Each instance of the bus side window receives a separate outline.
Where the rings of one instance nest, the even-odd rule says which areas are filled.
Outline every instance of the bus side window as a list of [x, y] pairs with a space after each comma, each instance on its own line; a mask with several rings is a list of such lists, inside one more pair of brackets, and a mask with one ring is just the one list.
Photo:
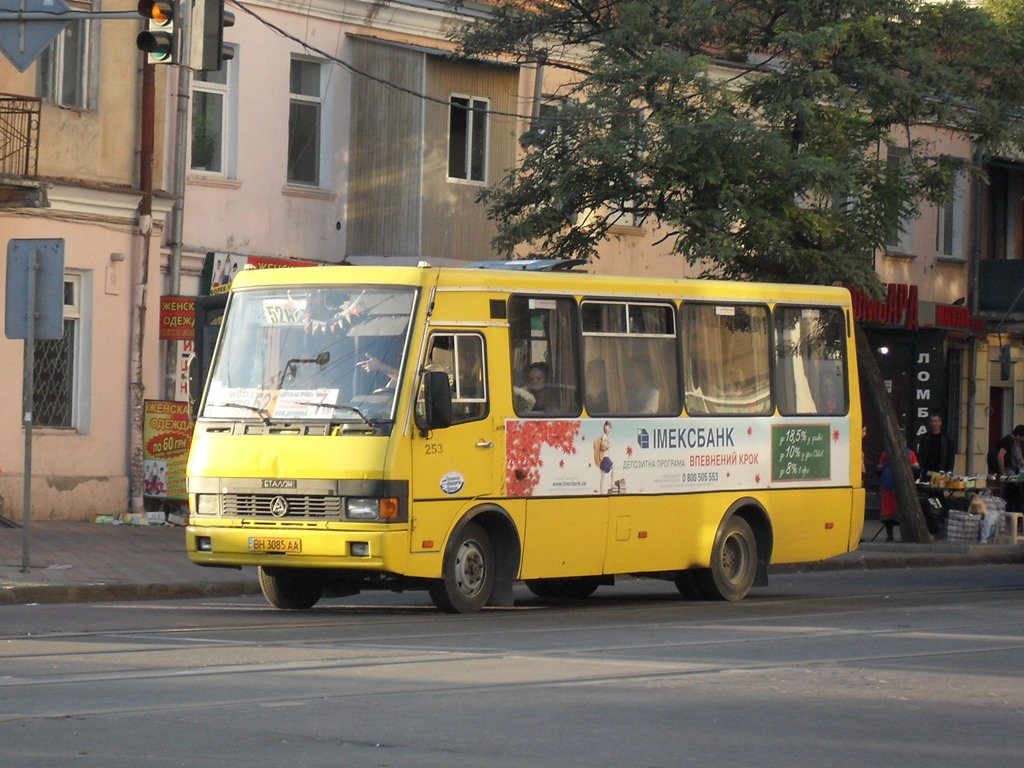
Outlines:
[[[581, 394], [578, 361], [579, 330], [577, 306], [573, 299], [513, 295], [508, 302], [509, 338], [511, 359], [513, 404], [517, 415], [549, 418], [555, 416], [578, 416], [581, 411]], [[544, 380], [541, 388], [539, 380], [542, 371]], [[534, 380], [528, 384], [528, 378], [532, 372]]]
[[473, 333], [434, 333], [429, 340], [425, 369], [432, 371], [442, 371], [448, 375], [452, 394], [452, 424], [461, 423], [481, 419], [488, 413], [488, 402], [486, 384], [485, 345], [481, 335]]
[[639, 416], [644, 415], [678, 415], [680, 407], [678, 395], [678, 348], [675, 307], [668, 302], [586, 299], [580, 304], [586, 376], [585, 383], [587, 413], [593, 415]]
[[760, 305], [704, 304], [687, 303], [683, 312], [686, 346], [686, 410], [692, 415], [721, 414], [771, 414], [773, 409], [770, 381], [770, 346], [768, 307]]
[[784, 415], [838, 415], [848, 413], [847, 369], [845, 360], [846, 340], [845, 316], [839, 308], [787, 307], [775, 309], [776, 357], [775, 386], [780, 413]]

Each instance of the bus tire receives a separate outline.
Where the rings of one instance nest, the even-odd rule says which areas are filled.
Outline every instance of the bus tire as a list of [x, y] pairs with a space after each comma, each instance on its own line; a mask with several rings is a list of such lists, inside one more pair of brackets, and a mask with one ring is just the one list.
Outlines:
[[323, 595], [323, 583], [315, 573], [301, 569], [266, 567], [260, 566], [258, 570], [258, 578], [262, 593], [268, 602], [275, 608], [286, 610], [305, 610], [313, 607]]
[[692, 570], [686, 570], [677, 574], [674, 580], [674, 584], [682, 597], [688, 600], [696, 600], [703, 599], [705, 595], [698, 580], [696, 571]]
[[754, 583], [757, 574], [758, 558], [756, 538], [748, 522], [738, 515], [733, 515], [725, 521], [719, 531], [712, 551], [710, 568], [694, 571], [694, 577], [705, 599], [737, 601], [746, 597]]
[[445, 554], [442, 569], [442, 578], [429, 589], [430, 597], [437, 608], [444, 613], [475, 613], [484, 607], [490, 599], [494, 583], [496, 562], [491, 541], [485, 530], [477, 524], [471, 522], [466, 524], [450, 542]]
[[593, 594], [601, 583], [598, 578], [590, 577], [579, 577], [577, 578], [542, 579], [526, 580], [525, 584], [532, 593], [538, 597], [546, 599], [575, 600], [588, 598]]

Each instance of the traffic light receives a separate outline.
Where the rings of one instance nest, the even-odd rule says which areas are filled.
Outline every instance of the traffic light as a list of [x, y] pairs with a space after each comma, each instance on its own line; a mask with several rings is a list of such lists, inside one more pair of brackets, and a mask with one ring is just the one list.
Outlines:
[[224, 0], [193, 0], [191, 20], [192, 27], [191, 32], [190, 66], [194, 71], [217, 71], [221, 69], [222, 62], [233, 58], [233, 48], [224, 45], [223, 36], [224, 28], [234, 26], [234, 15], [224, 8]]
[[148, 20], [147, 30], [140, 33], [137, 37], [137, 47], [148, 54], [148, 62], [156, 64], [178, 64], [178, 42], [176, 38], [174, 20], [176, 10], [174, 0], [138, 0], [138, 13]]

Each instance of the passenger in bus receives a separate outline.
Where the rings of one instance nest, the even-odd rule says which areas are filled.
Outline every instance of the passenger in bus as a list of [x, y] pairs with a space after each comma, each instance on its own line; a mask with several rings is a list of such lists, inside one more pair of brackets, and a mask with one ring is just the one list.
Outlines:
[[527, 369], [525, 379], [525, 389], [534, 400], [530, 411], [546, 411], [549, 406], [547, 389], [548, 385], [550, 368], [546, 362], [533, 362]]
[[458, 353], [457, 357], [458, 369], [458, 387], [457, 391], [461, 399], [476, 399], [484, 397], [484, 386], [482, 364], [482, 349], [476, 337], [464, 337], [459, 340], [457, 345]]
[[660, 400], [660, 390], [644, 377], [649, 373], [651, 367], [649, 361], [642, 358], [635, 357], [630, 360], [627, 374], [629, 385], [629, 406], [630, 413], [639, 414], [653, 414], [658, 412]]
[[843, 409], [842, 394], [838, 375], [834, 375], [830, 373], [823, 376], [820, 399], [819, 412], [828, 415], [832, 415], [841, 413]]

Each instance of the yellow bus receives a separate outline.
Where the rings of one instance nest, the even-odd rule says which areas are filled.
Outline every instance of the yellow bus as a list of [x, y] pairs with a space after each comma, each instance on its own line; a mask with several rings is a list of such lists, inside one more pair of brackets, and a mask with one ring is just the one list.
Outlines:
[[850, 295], [838, 287], [607, 277], [574, 272], [424, 267], [315, 267], [244, 271], [233, 283], [197, 419], [187, 469], [190, 513], [186, 539], [190, 560], [207, 567], [256, 567], [265, 598], [278, 609], [309, 609], [322, 597], [351, 595], [366, 589], [426, 589], [440, 611], [474, 612], [488, 605], [511, 605], [517, 580], [541, 598], [584, 598], [622, 574], [672, 580], [685, 597], [738, 600], [767, 581], [769, 565], [825, 559], [857, 548], [863, 526], [860, 404]]

